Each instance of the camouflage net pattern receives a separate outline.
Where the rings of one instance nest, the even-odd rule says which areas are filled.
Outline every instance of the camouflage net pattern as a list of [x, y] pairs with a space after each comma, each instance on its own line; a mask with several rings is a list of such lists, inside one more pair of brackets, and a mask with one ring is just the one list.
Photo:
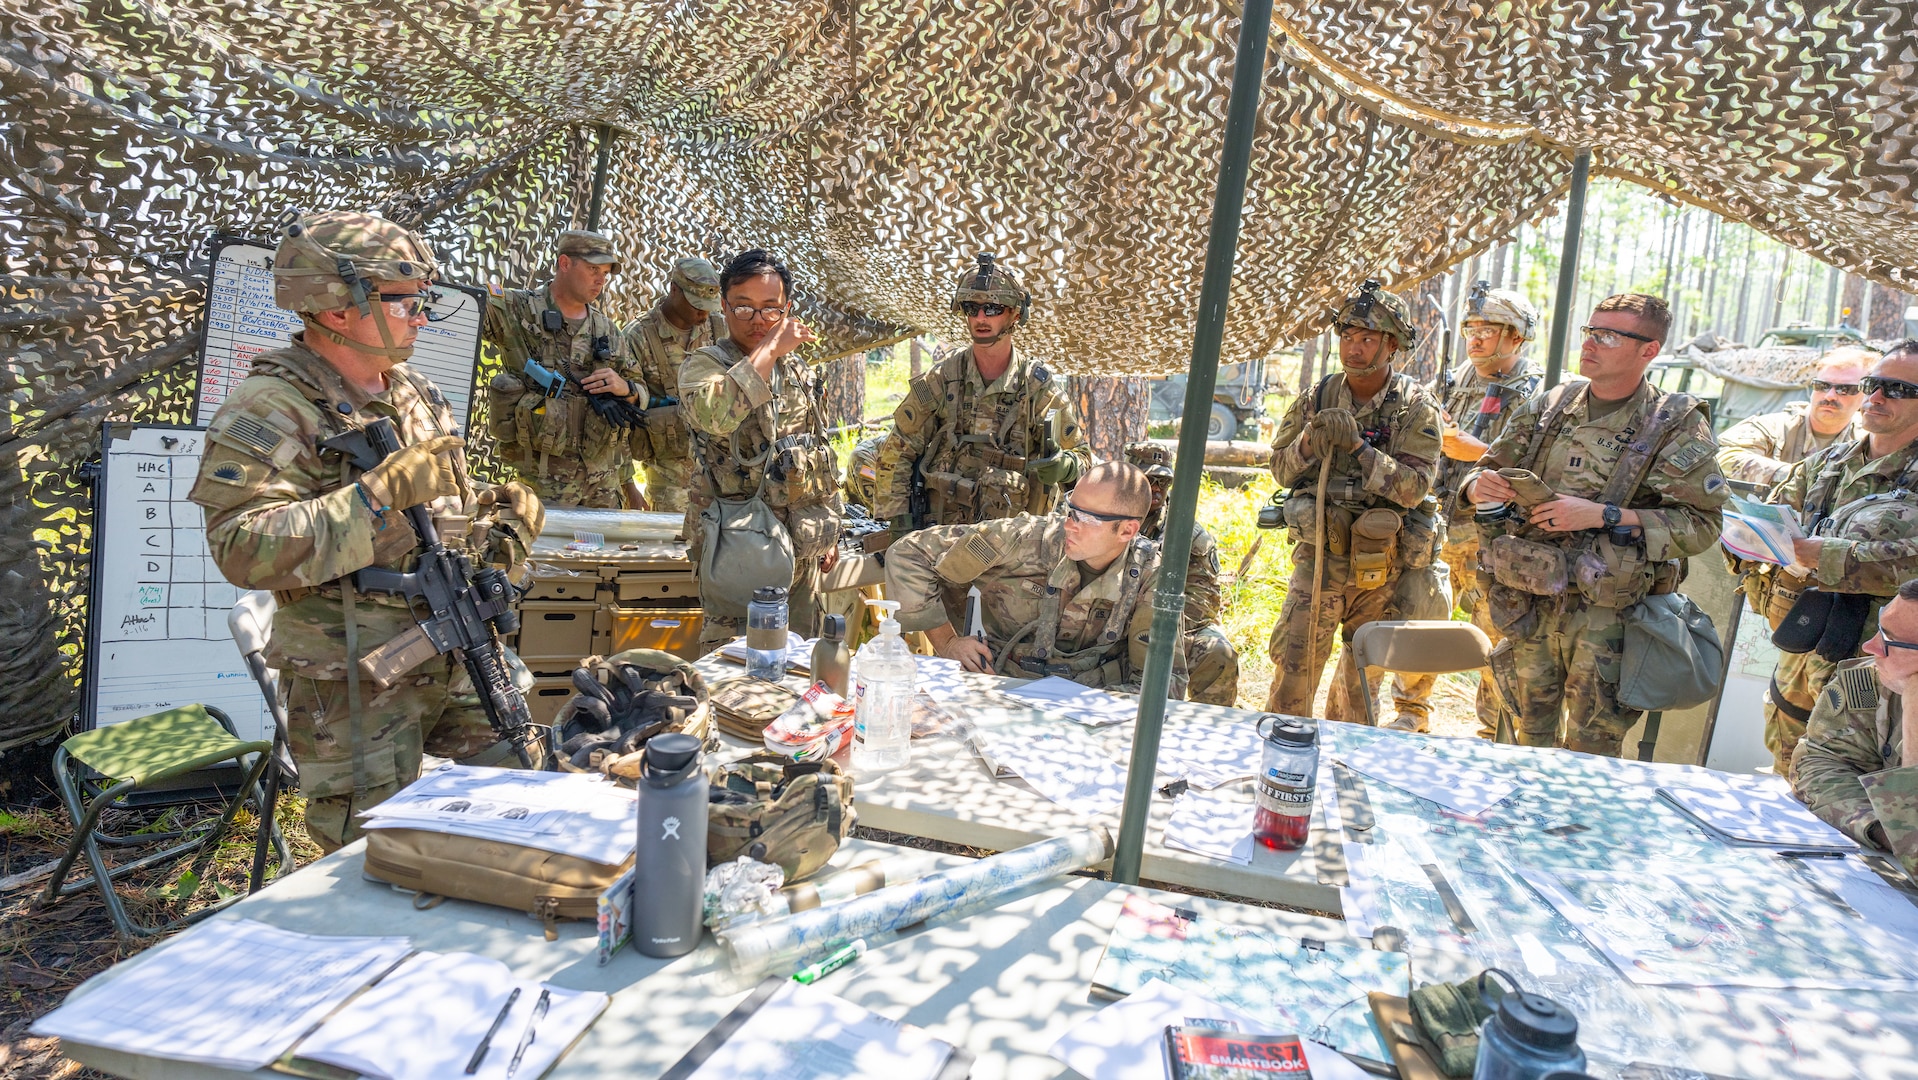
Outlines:
[[[1237, 33], [1236, 7], [1185, 0], [1089, 3], [809, 0], [757, 7], [714, 0], [425, 0], [401, 6], [353, 0], [0, 0], [0, 236], [7, 305], [0, 319], [9, 419], [0, 541], [0, 744], [73, 713], [85, 607], [91, 493], [76, 469], [97, 450], [101, 422], [187, 422], [209, 238], [218, 231], [263, 237], [283, 210], [373, 207], [422, 230], [459, 282], [521, 286], [540, 279], [557, 230], [586, 224], [601, 130], [614, 131], [601, 220], [629, 259], [603, 302], [623, 322], [646, 310], [674, 257], [768, 247], [792, 266], [821, 357], [850, 354], [922, 329], [957, 330], [946, 309], [953, 280], [976, 251], [995, 251], [1035, 295], [1022, 344], [1061, 372], [1124, 375], [1183, 370], [1188, 359]], [[1470, 0], [1278, 2], [1224, 356], [1247, 360], [1320, 327], [1335, 299], [1371, 273], [1400, 288], [1502, 240], [1558, 207], [1576, 150], [1591, 148], [1595, 167], [1713, 209], [1878, 282], [1914, 289], [1914, 7], [1896, 2], [1661, 1], [1483, 6]]]

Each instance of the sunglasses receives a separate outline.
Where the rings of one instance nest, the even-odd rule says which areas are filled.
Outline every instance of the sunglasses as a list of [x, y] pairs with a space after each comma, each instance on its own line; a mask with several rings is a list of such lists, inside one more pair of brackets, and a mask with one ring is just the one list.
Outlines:
[[1864, 395], [1882, 394], [1887, 400], [1905, 400], [1918, 398], [1918, 385], [1907, 381], [1873, 376], [1866, 376], [1860, 380], [1859, 387]]
[[730, 305], [728, 311], [733, 317], [742, 321], [766, 320], [775, 321], [782, 319], [790, 313], [792, 305], [787, 304], [762, 308], [746, 305]]
[[989, 316], [999, 316], [1004, 314], [1009, 310], [1006, 305], [993, 303], [962, 302], [961, 309], [967, 317], [982, 315]]
[[1812, 391], [1821, 393], [1828, 392], [1847, 397], [1855, 396], [1861, 393], [1861, 385], [1857, 383], [1834, 383], [1822, 380], [1813, 380], [1810, 385]]
[[407, 293], [388, 293], [384, 292], [373, 294], [373, 298], [389, 305], [389, 314], [396, 318], [409, 319], [425, 313], [430, 319], [433, 314], [433, 302], [439, 298], [437, 293], [430, 291]]
[[1878, 635], [1887, 649], [1899, 649], [1918, 650], [1918, 643], [1910, 643], [1901, 641], [1894, 638], [1881, 627]]
[[1463, 335], [1467, 340], [1496, 337], [1507, 328], [1500, 325], [1479, 325], [1477, 326], [1465, 326], [1462, 330]]
[[1581, 333], [1587, 338], [1595, 342], [1602, 348], [1612, 348], [1622, 344], [1623, 339], [1629, 339], [1644, 343], [1649, 343], [1659, 340], [1653, 337], [1616, 329], [1588, 326], [1580, 327]]
[[1094, 526], [1109, 523], [1143, 520], [1135, 515], [1100, 513], [1079, 508], [1068, 501], [1064, 507], [1068, 520], [1073, 520], [1083, 525]]

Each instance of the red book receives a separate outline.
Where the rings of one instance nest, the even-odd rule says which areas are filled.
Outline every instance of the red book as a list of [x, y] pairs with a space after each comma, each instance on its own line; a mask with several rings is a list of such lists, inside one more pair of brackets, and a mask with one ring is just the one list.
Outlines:
[[1172, 1080], [1250, 1080], [1254, 1078], [1284, 1077], [1288, 1080], [1310, 1080], [1310, 1072], [1303, 1047], [1297, 1036], [1253, 1035], [1202, 1027], [1167, 1025], [1164, 1034], [1167, 1071]]

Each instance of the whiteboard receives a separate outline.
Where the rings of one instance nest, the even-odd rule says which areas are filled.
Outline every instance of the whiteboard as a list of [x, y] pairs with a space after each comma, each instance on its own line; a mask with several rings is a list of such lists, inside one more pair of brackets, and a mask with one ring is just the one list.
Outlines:
[[[270, 266], [273, 248], [238, 238], [216, 236], [203, 329], [195, 423], [207, 427], [220, 407], [250, 370], [254, 355], [282, 347], [304, 327], [298, 315], [275, 306]], [[421, 329], [408, 367], [427, 375], [447, 398], [457, 423], [468, 425], [477, 367], [485, 296], [481, 290], [437, 282], [432, 286], [443, 295], [433, 320]]]
[[96, 480], [94, 539], [82, 721], [84, 729], [129, 720], [177, 706], [197, 703], [217, 706], [231, 717], [242, 740], [271, 740], [274, 728], [268, 708], [227, 629], [226, 617], [242, 590], [226, 582], [209, 554], [201, 509], [186, 499], [197, 475], [205, 435], [201, 429], [157, 426], [105, 425], [100, 476]]
[[[1764, 743], [1764, 709], [1766, 694], [1781, 653], [1771, 641], [1772, 631], [1767, 619], [1746, 609], [1740, 615], [1736, 636], [1732, 644], [1729, 669], [1721, 692], [1716, 725], [1704, 765], [1711, 769], [1733, 772], [1771, 771], [1774, 759]], [[1745, 604], [1744, 595], [1734, 595], [1734, 602]]]

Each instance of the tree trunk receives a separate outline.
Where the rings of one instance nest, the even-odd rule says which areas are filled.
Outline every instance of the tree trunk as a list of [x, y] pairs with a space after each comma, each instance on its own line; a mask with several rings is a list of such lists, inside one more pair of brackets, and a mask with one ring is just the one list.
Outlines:
[[909, 365], [911, 379], [917, 379], [922, 373], [922, 346], [919, 338], [915, 337], [910, 340], [910, 356]]
[[[1076, 376], [1071, 378], [1069, 388], [1097, 460], [1123, 460], [1124, 447], [1128, 442], [1144, 439], [1147, 430], [1150, 393], [1148, 381], [1136, 378]], [[1189, 419], [1202, 426], [1207, 422], [1207, 413]]]
[[1298, 391], [1301, 395], [1308, 391], [1313, 384], [1315, 363], [1319, 350], [1320, 339], [1315, 337], [1305, 341], [1301, 348], [1302, 356], [1298, 387]]
[[837, 427], [860, 423], [864, 418], [866, 369], [868, 361], [868, 353], [858, 353], [827, 364], [820, 373], [824, 392], [823, 404], [828, 426]]

